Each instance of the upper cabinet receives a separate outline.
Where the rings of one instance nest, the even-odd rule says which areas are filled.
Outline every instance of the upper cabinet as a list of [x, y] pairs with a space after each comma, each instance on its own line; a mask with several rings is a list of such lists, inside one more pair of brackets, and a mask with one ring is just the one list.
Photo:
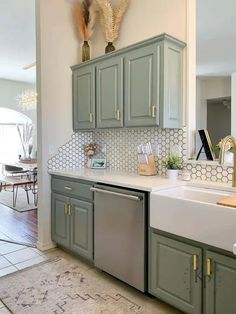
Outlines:
[[100, 62], [96, 65], [96, 104], [97, 114], [96, 118], [98, 128], [121, 127], [123, 126], [123, 58], [119, 56], [117, 57], [109, 58], [108, 60], [104, 60]]
[[160, 46], [156, 44], [152, 44], [129, 52], [125, 56], [125, 71], [124, 76], [125, 88], [124, 92], [125, 98], [125, 126], [149, 126], [158, 125], [157, 107], [159, 103], [159, 88], [160, 58]]
[[183, 47], [176, 42], [168, 41], [164, 41], [161, 45], [161, 56], [162, 54], [161, 63], [160, 86], [160, 110], [159, 114], [160, 120], [160, 127], [167, 128], [179, 128], [183, 126], [182, 118], [183, 116]]
[[95, 128], [95, 70], [94, 66], [87, 65], [87, 66], [77, 69], [73, 71], [73, 128], [74, 130]]
[[159, 126], [165, 128], [182, 128], [183, 96], [183, 55], [184, 43], [166, 34], [161, 35], [144, 41], [97, 58], [72, 67], [73, 73], [73, 122], [74, 130], [100, 128], [150, 126]]

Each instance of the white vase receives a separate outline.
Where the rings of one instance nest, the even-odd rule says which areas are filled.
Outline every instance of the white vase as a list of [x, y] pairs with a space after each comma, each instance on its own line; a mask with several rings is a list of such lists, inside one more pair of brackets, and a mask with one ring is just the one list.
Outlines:
[[224, 163], [228, 164], [232, 164], [233, 162], [233, 158], [234, 154], [232, 152], [228, 151], [224, 152]]
[[167, 169], [167, 175], [168, 179], [175, 180], [179, 179], [178, 178], [179, 170], [171, 169]]

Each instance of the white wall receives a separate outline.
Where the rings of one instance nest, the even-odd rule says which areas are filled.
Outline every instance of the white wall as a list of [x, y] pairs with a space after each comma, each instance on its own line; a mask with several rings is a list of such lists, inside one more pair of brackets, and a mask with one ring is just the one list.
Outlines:
[[[65, 0], [37, 0], [37, 49], [38, 71], [38, 91], [40, 95], [40, 105], [38, 109], [38, 121], [39, 129], [38, 139], [39, 147], [38, 151], [39, 173], [39, 240], [38, 245], [42, 248], [47, 248], [51, 246], [50, 227], [50, 178], [47, 172], [47, 161], [56, 151], [59, 147], [67, 141], [72, 133], [72, 109], [71, 86], [71, 73], [70, 66], [80, 62], [81, 58], [80, 53], [80, 44], [74, 30], [71, 13], [70, 5]], [[119, 40], [115, 44], [116, 48], [121, 48], [133, 43], [156, 35], [165, 32], [184, 41], [187, 41], [187, 24], [186, 20], [187, 4], [187, 0], [149, 0], [148, 2], [141, 0], [129, 1], [131, 2], [122, 24]], [[103, 55], [106, 44], [101, 30], [97, 28], [92, 39], [92, 57]]]
[[213, 78], [203, 79], [200, 80], [202, 84], [202, 94], [205, 99], [211, 99], [223, 97], [227, 97], [231, 96], [231, 78], [229, 77], [221, 77], [217, 78], [211, 77]]

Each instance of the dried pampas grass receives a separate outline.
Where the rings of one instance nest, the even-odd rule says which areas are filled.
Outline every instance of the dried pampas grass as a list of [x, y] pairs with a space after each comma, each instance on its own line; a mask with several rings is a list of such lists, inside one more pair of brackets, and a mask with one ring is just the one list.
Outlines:
[[103, 26], [106, 39], [107, 42], [114, 42], [117, 38], [119, 34], [120, 26], [122, 18], [128, 6], [129, 0], [121, 0], [118, 7], [114, 10], [113, 9], [111, 4], [109, 0], [96, 0], [100, 8], [100, 12], [99, 13], [102, 26]]
[[97, 10], [98, 10], [96, 3], [94, 0], [83, 0], [82, 2], [78, 1], [74, 3], [73, 9], [77, 28], [81, 37], [84, 41], [88, 41], [91, 37], [93, 33], [94, 26], [96, 19]]

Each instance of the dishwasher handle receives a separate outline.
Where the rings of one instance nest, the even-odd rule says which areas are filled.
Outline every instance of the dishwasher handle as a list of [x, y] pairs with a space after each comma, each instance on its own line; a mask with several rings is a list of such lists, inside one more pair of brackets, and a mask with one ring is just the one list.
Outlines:
[[96, 188], [95, 187], [91, 187], [90, 190], [94, 192], [102, 193], [112, 195], [121, 197], [136, 201], [142, 201], [143, 199], [143, 197], [141, 196], [137, 196], [129, 194], [120, 193], [108, 190]]

